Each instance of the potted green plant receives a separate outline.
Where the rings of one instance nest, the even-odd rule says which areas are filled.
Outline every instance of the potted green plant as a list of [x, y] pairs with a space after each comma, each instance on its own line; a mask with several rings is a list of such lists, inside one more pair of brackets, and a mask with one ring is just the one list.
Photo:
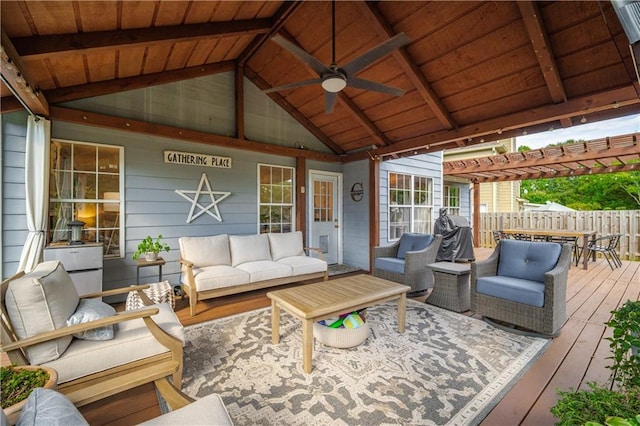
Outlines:
[[150, 261], [156, 260], [160, 251], [164, 251], [169, 252], [170, 248], [168, 244], [162, 243], [161, 240], [164, 237], [160, 233], [155, 240], [150, 236], [145, 237], [138, 245], [137, 249], [132, 256], [133, 260], [137, 260], [141, 255], [145, 254], [145, 260]]
[[[633, 301], [629, 300], [617, 309], [611, 312], [612, 316], [605, 324], [613, 329], [612, 336], [605, 338], [610, 342], [613, 364], [607, 367], [612, 371], [609, 383], [603, 386], [593, 382], [588, 383], [589, 389], [581, 390], [557, 391], [559, 399], [555, 406], [551, 408], [552, 414], [560, 420], [557, 424], [566, 425], [586, 424], [593, 425], [603, 424], [610, 425], [640, 425], [640, 356], [636, 350], [640, 345], [640, 301]], [[617, 382], [617, 386], [612, 385]]]
[[5, 414], [9, 420], [9, 424], [15, 424], [25, 404], [28, 397], [33, 390], [38, 387], [53, 389], [57, 389], [57, 372], [50, 368], [39, 366], [19, 366], [12, 365], [0, 367], [1, 406]]

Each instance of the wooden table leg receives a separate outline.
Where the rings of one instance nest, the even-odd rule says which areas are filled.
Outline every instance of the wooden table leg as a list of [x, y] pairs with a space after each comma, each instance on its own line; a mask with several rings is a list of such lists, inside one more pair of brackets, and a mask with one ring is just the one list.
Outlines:
[[589, 256], [589, 252], [588, 248], [589, 244], [589, 238], [590, 234], [585, 233], [583, 236], [583, 246], [582, 250], [583, 260], [583, 269], [586, 270], [588, 269]]
[[405, 330], [406, 316], [406, 293], [402, 293], [398, 300], [398, 331], [403, 334]]
[[273, 299], [271, 302], [272, 335], [272, 344], [279, 344], [279, 336], [280, 314], [280, 308]]
[[313, 325], [314, 321], [306, 319], [302, 321], [302, 328], [303, 360], [303, 369], [305, 373], [310, 373], [312, 370], [313, 344], [314, 344]]

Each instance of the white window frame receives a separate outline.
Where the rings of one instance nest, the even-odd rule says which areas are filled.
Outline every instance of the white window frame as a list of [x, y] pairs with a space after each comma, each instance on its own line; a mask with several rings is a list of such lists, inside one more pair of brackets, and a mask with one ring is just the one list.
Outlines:
[[[274, 227], [279, 223], [280, 227], [279, 232], [284, 232], [295, 231], [296, 205], [296, 171], [295, 167], [263, 163], [257, 163], [257, 233], [270, 233], [275, 232]], [[291, 203], [272, 199], [271, 202], [262, 202], [261, 197], [262, 192], [261, 173], [261, 167], [266, 167], [291, 170], [291, 184], [290, 188], [291, 198]], [[290, 207], [291, 211], [290, 222], [269, 222], [268, 225], [263, 225], [262, 216], [262, 207], [274, 208], [283, 207]], [[268, 185], [274, 185], [272, 182]]]
[[[71, 181], [75, 185], [75, 174], [95, 174], [95, 188], [99, 190], [99, 176], [118, 175], [118, 191], [105, 191], [102, 198], [89, 198], [77, 198], [75, 188], [71, 193], [71, 197], [49, 197], [49, 209], [51, 210], [52, 204], [63, 203], [70, 204], [71, 214], [68, 220], [83, 220], [81, 208], [86, 205], [93, 205], [89, 210], [95, 223], [86, 225], [83, 229], [83, 241], [88, 243], [103, 242], [104, 258], [125, 258], [125, 231], [124, 174], [124, 146], [51, 138], [51, 144], [62, 143], [71, 145], [72, 151], [71, 164], [69, 168], [56, 169], [55, 158], [51, 158], [50, 171], [51, 178], [50, 185], [56, 185], [55, 171], [70, 173]], [[97, 158], [95, 164], [95, 171], [76, 171], [73, 166], [75, 151], [77, 146], [87, 146], [118, 150], [118, 172], [111, 172], [107, 170], [100, 170], [100, 164]], [[56, 229], [55, 225], [50, 222], [46, 241], [54, 243], [63, 240], [67, 227]], [[111, 232], [110, 238], [113, 238], [116, 231], [118, 232], [118, 254], [110, 254], [111, 248], [108, 241], [99, 237], [104, 233]], [[109, 215], [115, 217], [111, 226], [100, 226], [100, 209], [106, 217], [106, 211], [110, 211]], [[89, 239], [87, 236], [93, 233], [93, 237]]]
[[[388, 172], [388, 241], [397, 241], [404, 232], [431, 233], [433, 228], [433, 193], [434, 184], [433, 179], [427, 176], [395, 172]], [[398, 177], [409, 178], [409, 188], [392, 186], [392, 175]], [[396, 221], [391, 219], [398, 213], [398, 209], [408, 210], [409, 214], [408, 220]], [[401, 191], [405, 192], [403, 199], [404, 203], [400, 204], [396, 202], [393, 193], [395, 191]], [[427, 186], [426, 190], [417, 188], [418, 181], [422, 181]], [[421, 193], [425, 194], [424, 199], [424, 203], [418, 203], [416, 199]], [[422, 218], [418, 220], [420, 211], [423, 211]]]
[[[443, 207], [447, 207], [447, 214], [450, 215], [461, 216], [461, 188], [457, 186], [453, 185], [444, 185], [443, 190]], [[457, 190], [457, 195], [452, 193], [452, 189]], [[456, 205], [452, 206], [452, 201], [456, 201]]]

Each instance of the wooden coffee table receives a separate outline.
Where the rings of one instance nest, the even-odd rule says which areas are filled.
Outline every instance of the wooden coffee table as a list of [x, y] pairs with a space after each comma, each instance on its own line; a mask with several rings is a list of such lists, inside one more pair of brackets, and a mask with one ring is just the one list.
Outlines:
[[282, 309], [302, 321], [303, 369], [306, 373], [312, 372], [312, 363], [314, 339], [313, 332], [313, 324], [318, 321], [392, 300], [398, 300], [398, 330], [401, 334], [405, 330], [406, 312], [406, 294], [410, 287], [365, 274], [270, 292], [266, 295], [271, 299], [272, 313], [272, 341], [274, 345], [279, 343], [280, 310]]

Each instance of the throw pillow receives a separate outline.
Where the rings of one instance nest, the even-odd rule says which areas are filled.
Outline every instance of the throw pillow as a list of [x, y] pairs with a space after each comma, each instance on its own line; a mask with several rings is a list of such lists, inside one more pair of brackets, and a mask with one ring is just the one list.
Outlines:
[[[66, 326], [66, 321], [75, 311], [79, 301], [79, 297], [75, 286], [69, 275], [59, 261], [49, 261], [41, 263], [32, 271], [16, 279], [10, 280], [5, 297], [5, 303], [7, 311], [17, 337], [23, 339]], [[65, 351], [72, 340], [72, 335], [28, 347], [25, 351], [31, 365], [42, 364], [56, 359]]]
[[256, 235], [230, 235], [229, 240], [231, 255], [231, 266], [235, 267], [240, 264], [249, 262], [258, 261], [272, 261], [269, 245], [268, 235], [264, 234], [258, 234]]
[[17, 426], [30, 425], [56, 425], [65, 426], [88, 425], [88, 423], [82, 416], [76, 407], [67, 397], [60, 393], [50, 389], [36, 388], [29, 396], [17, 422]]
[[[113, 307], [97, 299], [82, 299], [73, 315], [66, 321], [68, 326], [85, 323], [103, 318], [113, 316], [116, 312]], [[114, 338], [114, 329], [113, 325], [109, 325], [74, 334], [73, 336], [80, 339], [97, 341], [102, 340], [110, 340]]]

